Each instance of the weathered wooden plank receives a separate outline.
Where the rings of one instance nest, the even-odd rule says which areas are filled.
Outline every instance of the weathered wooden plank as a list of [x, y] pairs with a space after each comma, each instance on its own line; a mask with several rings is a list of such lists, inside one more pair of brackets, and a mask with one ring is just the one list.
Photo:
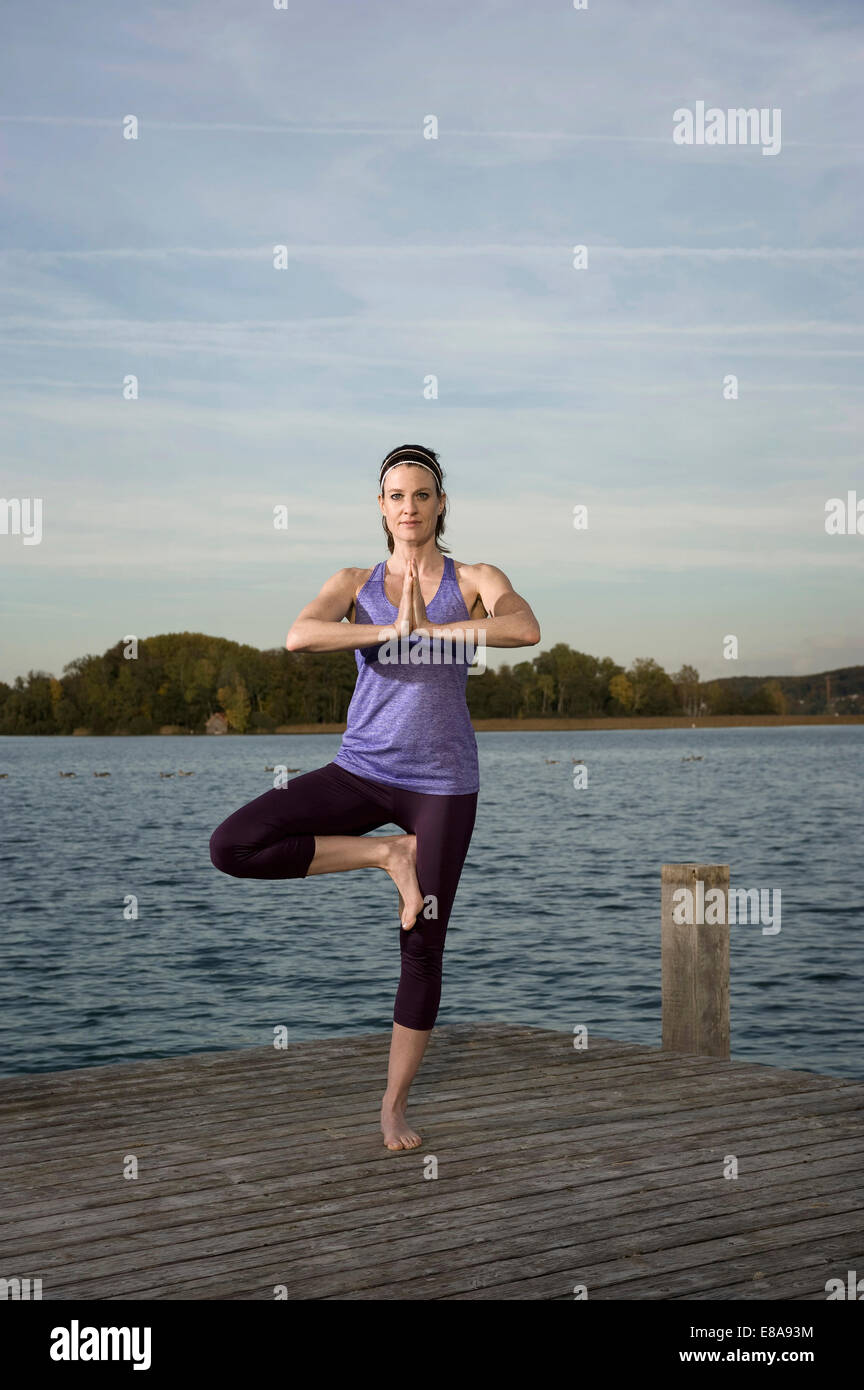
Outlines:
[[[122, 1183], [116, 1177], [110, 1189], [84, 1194], [76, 1189], [73, 1196], [56, 1198], [54, 1192], [34, 1191], [32, 1200], [20, 1212], [20, 1218], [44, 1211], [46, 1203], [75, 1213], [72, 1219], [80, 1221], [80, 1208], [89, 1204], [120, 1210], [156, 1199], [171, 1202], [172, 1195], [188, 1189], [199, 1203], [208, 1189], [235, 1186], [243, 1193], [266, 1191], [282, 1201], [290, 1200], [296, 1213], [323, 1199], [344, 1201], [353, 1195], [366, 1207], [391, 1200], [391, 1193], [409, 1191], [417, 1181], [423, 1150], [407, 1156], [399, 1174], [387, 1175], [388, 1156], [361, 1163], [355, 1150], [349, 1174], [294, 1172], [285, 1177], [272, 1161], [249, 1156], [228, 1168], [224, 1163], [203, 1161], [195, 1175], [182, 1174], [166, 1192], [168, 1169], [156, 1174], [148, 1185]], [[599, 1125], [590, 1144], [584, 1141], [573, 1156], [571, 1142], [560, 1146], [561, 1163], [577, 1165], [583, 1181], [604, 1181], [613, 1161], [626, 1162], [627, 1153], [642, 1156], [647, 1150], [663, 1157], [670, 1173], [679, 1173], [694, 1161], [692, 1136], [668, 1133], [650, 1139], [639, 1125], [628, 1137], [627, 1147], [611, 1149]], [[489, 1182], [488, 1147], [467, 1155], [458, 1149], [451, 1157], [438, 1145], [439, 1160], [446, 1163], [447, 1189], [457, 1191], [456, 1183]], [[848, 1135], [848, 1127], [824, 1126], [805, 1132], [797, 1118], [785, 1118], [779, 1132], [789, 1150], [817, 1137]], [[717, 1167], [726, 1151], [737, 1152], [746, 1172], [749, 1155], [743, 1135], [724, 1135], [722, 1144], [709, 1130], [708, 1151]], [[538, 1168], [533, 1144], [530, 1149], [511, 1150], [505, 1166], [515, 1181], [527, 1181]], [[749, 1143], [752, 1149], [764, 1147], [771, 1137], [764, 1120], [755, 1124]], [[4, 1238], [16, 1219], [14, 1215], [3, 1226]], [[857, 1132], [854, 1142], [857, 1148], [861, 1131]], [[546, 1145], [544, 1162], [550, 1159]], [[505, 1163], [503, 1152], [496, 1161]]]
[[[178, 1135], [188, 1136], [193, 1113], [197, 1144], [205, 1138], [216, 1143], [244, 1127], [244, 1120], [259, 1115], [263, 1104], [272, 1112], [276, 1099], [271, 1093], [254, 1100], [247, 1091], [243, 1104], [228, 1111], [225, 1105], [200, 1107], [191, 1112], [179, 1102], [159, 1106], [159, 1145], [152, 1144], [153, 1110], [148, 1108], [132, 1116], [123, 1111], [122, 1121], [115, 1116], [97, 1129], [92, 1115], [85, 1109], [61, 1134], [41, 1132], [10, 1147], [3, 1156], [3, 1173], [8, 1182], [25, 1175], [30, 1182], [62, 1161], [64, 1176], [76, 1171], [76, 1158], [90, 1166], [91, 1156], [104, 1151], [108, 1143], [145, 1147], [150, 1154], [167, 1151]], [[497, 1117], [510, 1127], [527, 1127], [538, 1113], [548, 1111], [550, 1100], [564, 1115], [575, 1105], [582, 1116], [600, 1110], [612, 1116], [621, 1103], [632, 1106], [634, 1097], [644, 1094], [644, 1079], [635, 1087], [608, 1084], [587, 1076], [567, 1097], [560, 1094], [561, 1077], [538, 1072], [536, 1083], [514, 1083], [508, 1093], [467, 1082], [460, 1087], [434, 1091], [435, 1105], [445, 1126], [470, 1127], [478, 1117], [493, 1123]], [[746, 1092], [748, 1105], [770, 1094], [854, 1091], [853, 1083], [821, 1078], [773, 1079], [768, 1072], [745, 1078], [725, 1072], [712, 1072], [710, 1091], [706, 1091], [706, 1075], [698, 1068], [661, 1071], [652, 1090], [661, 1106], [690, 1104], [695, 1111], [714, 1107], [720, 1099], [731, 1099]], [[310, 1126], [323, 1119], [328, 1130], [337, 1111], [339, 1132], [344, 1138], [355, 1128], [358, 1134], [368, 1132], [379, 1098], [375, 1093], [365, 1098], [332, 1097], [315, 1090], [302, 1099], [296, 1095], [279, 1107], [278, 1130], [281, 1142], [308, 1136]]]
[[[88, 1086], [95, 1090], [114, 1083], [121, 1091], [130, 1080], [146, 1082], [148, 1078], [160, 1086], [167, 1075], [174, 1081], [186, 1076], [197, 1082], [204, 1073], [216, 1078], [243, 1074], [263, 1056], [295, 1061], [298, 1065], [335, 1063], [340, 1065], [369, 1056], [386, 1055], [390, 1038], [389, 1029], [357, 1035], [346, 1035], [292, 1042], [286, 1050], [276, 1049], [271, 1044], [109, 1064], [88, 1068], [33, 1072], [0, 1077], [0, 1087], [11, 1094], [28, 1091], [32, 1084], [50, 1083], [53, 1087], [75, 1091]], [[552, 1029], [539, 1029], [523, 1024], [482, 1022], [439, 1026], [433, 1034], [426, 1059], [445, 1059], [449, 1055], [480, 1055], [509, 1044], [571, 1046], [568, 1034]], [[591, 1039], [592, 1055], [639, 1055], [645, 1045], [622, 1040], [606, 1039], [598, 1036]]]
[[[485, 1298], [521, 1297], [523, 1284], [532, 1297], [557, 1297], [579, 1283], [609, 1287], [652, 1269], [661, 1274], [684, 1268], [703, 1276], [710, 1262], [733, 1253], [769, 1252], [777, 1246], [792, 1246], [834, 1233], [855, 1236], [859, 1245], [864, 1231], [864, 1213], [854, 1211], [854, 1195], [826, 1201], [827, 1210], [814, 1220], [784, 1224], [778, 1211], [778, 1224], [743, 1233], [733, 1227], [722, 1234], [687, 1240], [694, 1232], [685, 1227], [672, 1247], [652, 1240], [650, 1233], [639, 1233], [638, 1243], [631, 1237], [611, 1238], [607, 1233], [580, 1245], [581, 1224], [559, 1220], [549, 1234], [530, 1233], [494, 1241], [470, 1241], [461, 1250], [392, 1259], [385, 1245], [375, 1266], [359, 1263], [360, 1248], [343, 1256], [339, 1273], [321, 1276], [307, 1260], [294, 1265], [278, 1246], [240, 1251], [216, 1268], [209, 1258], [177, 1262], [170, 1267], [170, 1286], [163, 1280], [146, 1289], [147, 1271], [59, 1285], [65, 1297], [171, 1297], [181, 1281], [186, 1292], [209, 1298], [213, 1287], [229, 1273], [232, 1286], [265, 1293], [276, 1285], [285, 1285], [290, 1299], [443, 1299], [466, 1294]], [[723, 1217], [711, 1228], [723, 1230]]]
[[[287, 1284], [291, 1298], [570, 1298], [569, 1264], [576, 1258], [600, 1280], [594, 1297], [709, 1297], [712, 1286], [738, 1289], [740, 1297], [775, 1297], [770, 1290], [747, 1294], [759, 1269], [810, 1288], [789, 1250], [809, 1259], [818, 1242], [805, 1214], [819, 1209], [823, 1258], [848, 1259], [861, 1235], [860, 1165], [864, 1141], [864, 1084], [831, 1077], [605, 1040], [581, 1053], [568, 1034], [504, 1024], [436, 1028], [411, 1110], [425, 1143], [413, 1153], [387, 1154], [376, 1126], [389, 1034], [311, 1041], [280, 1052], [270, 1048], [0, 1080], [3, 1185], [0, 1209], [0, 1258], [40, 1264], [45, 1298], [272, 1298], [274, 1282]], [[143, 1170], [135, 1183], [123, 1182], [119, 1162], [129, 1151], [138, 1154]], [[737, 1182], [721, 1179], [721, 1158], [731, 1151], [742, 1165]], [[426, 1154], [439, 1160], [438, 1181], [422, 1181]], [[702, 1264], [681, 1260], [699, 1246]]]
[[[695, 1289], [677, 1296], [683, 1300], [751, 1300], [754, 1296], [753, 1287], [757, 1280], [770, 1280], [764, 1296], [773, 1299], [818, 1299], [824, 1302], [827, 1298], [826, 1281], [831, 1278], [846, 1279], [848, 1268], [857, 1269], [860, 1278], [864, 1269], [864, 1240], [859, 1246], [857, 1252], [849, 1257], [848, 1246], [844, 1245], [842, 1259], [834, 1259], [822, 1240], [803, 1250], [794, 1246], [790, 1252], [783, 1252], [776, 1261], [755, 1258], [760, 1267], [747, 1280], [725, 1283], [721, 1282], [707, 1290]], [[717, 1278], [717, 1267], [711, 1266], [711, 1279]], [[793, 1254], [796, 1258], [790, 1263]]]
[[[606, 1239], [609, 1219], [614, 1219], [616, 1236], [644, 1234], [659, 1247], [679, 1241], [697, 1221], [711, 1233], [722, 1234], [717, 1225], [725, 1221], [736, 1234], [784, 1222], [790, 1208], [806, 1212], [824, 1202], [812, 1202], [812, 1172], [805, 1163], [783, 1182], [743, 1191], [714, 1177], [712, 1193], [705, 1193], [706, 1183], [682, 1185], [672, 1199], [662, 1203], [653, 1193], [650, 1209], [646, 1209], [644, 1191], [626, 1198], [588, 1193], [580, 1188], [528, 1197], [512, 1196], [507, 1203], [506, 1241], [500, 1237], [500, 1203], [475, 1207], [454, 1226], [451, 1214], [424, 1210], [422, 1229], [393, 1232], [395, 1212], [389, 1227], [369, 1211], [347, 1229], [301, 1231], [297, 1222], [286, 1240], [285, 1212], [242, 1214], [233, 1218], [187, 1226], [185, 1230], [134, 1233], [129, 1229], [113, 1240], [93, 1241], [75, 1263], [75, 1281], [124, 1274], [128, 1266], [130, 1245], [134, 1244], [136, 1271], [160, 1271], [163, 1266], [204, 1257], [218, 1270], [220, 1257], [253, 1249], [256, 1260], [271, 1246], [291, 1253], [283, 1268], [314, 1270], [319, 1278], [328, 1270], [342, 1279], [344, 1260], [356, 1246], [361, 1252], [355, 1268], [376, 1271], [384, 1258], [390, 1265], [401, 1255], [418, 1260], [449, 1252], [448, 1268], [472, 1261], [479, 1242], [485, 1254], [513, 1242], [516, 1237], [556, 1231], [559, 1223], [585, 1211], [580, 1240]], [[827, 1207], [834, 1200], [844, 1209], [848, 1196], [860, 1188], [860, 1155], [850, 1156], [820, 1174], [820, 1195]], [[55, 1271], [55, 1288], [64, 1286], [69, 1254], [57, 1246], [39, 1256], [39, 1274], [46, 1281]]]
[[[581, 1095], [613, 1088], [623, 1092], [632, 1088], [630, 1077], [638, 1085], [651, 1077], [653, 1089], [661, 1090], [665, 1080], [688, 1076], [730, 1086], [738, 1082], [743, 1090], [749, 1090], [755, 1081], [765, 1080], [779, 1090], [841, 1088], [862, 1084], [806, 1072], [779, 1071], [766, 1067], [739, 1065], [688, 1057], [670, 1059], [668, 1054], [646, 1050], [648, 1056], [628, 1067], [610, 1069], [583, 1061], [558, 1060], [551, 1066], [534, 1061], [517, 1072], [507, 1065], [481, 1073], [448, 1078], [452, 1092], [482, 1096], [559, 1086], [569, 1080]], [[189, 1103], [203, 1114], [212, 1109], [220, 1114], [233, 1096], [253, 1110], [262, 1098], [271, 1103], [276, 1095], [290, 1103], [307, 1105], [319, 1096], [321, 1107], [341, 1103], [354, 1096], [365, 1105], [368, 1091], [379, 1092], [383, 1083], [380, 1074], [367, 1078], [365, 1085], [346, 1084], [343, 1073], [336, 1077], [317, 1076], [315, 1085], [296, 1086], [279, 1074], [279, 1063], [269, 1076], [261, 1070], [230, 1093], [214, 1086], [202, 1091], [200, 1085], [186, 1095], [175, 1092], [136, 1101], [125, 1096], [122, 1102], [124, 1121], [128, 1115], [152, 1115], [152, 1100], [159, 1099], [162, 1106], [187, 1113], [184, 1107]], [[417, 1093], [448, 1094], [431, 1062]], [[82, 1100], [74, 1104], [82, 1113], [80, 1123], [89, 1123], [88, 1112], [98, 1115], [103, 1107], [116, 1116], [117, 1106], [100, 1098], [92, 1107]], [[55, 1113], [69, 1113], [71, 1107], [67, 1098], [49, 1097]]]
[[[125, 1104], [160, 1096], [193, 1097], [202, 1094], [201, 1077], [191, 1063], [199, 1062], [207, 1080], [206, 1095], [242, 1093], [250, 1082], [305, 1081], [311, 1072], [329, 1084], [350, 1076], [352, 1085], [365, 1077], [370, 1085], [378, 1084], [382, 1062], [386, 1065], [389, 1034], [373, 1034], [366, 1037], [363, 1048], [347, 1048], [316, 1056], [317, 1043], [298, 1043], [285, 1050], [265, 1047], [176, 1059], [0, 1079], [0, 1117], [5, 1125], [12, 1123], [24, 1104], [29, 1113], [43, 1106], [50, 1115], [60, 1100], [72, 1098], [106, 1108], [120, 1100]], [[630, 1061], [643, 1064], [669, 1059], [685, 1062], [708, 1062], [691, 1054], [639, 1045], [595, 1040], [585, 1052], [573, 1048], [569, 1035], [547, 1030], [510, 1030], [473, 1046], [464, 1039], [443, 1045], [437, 1039], [446, 1029], [436, 1029], [426, 1056], [422, 1076], [436, 1078], [454, 1070], [462, 1077], [470, 1060], [477, 1058], [476, 1074], [505, 1074], [513, 1061], [520, 1071], [535, 1066], [541, 1052], [555, 1062], [581, 1063], [595, 1070], [600, 1062], [614, 1066], [620, 1072]], [[761, 1064], [733, 1060], [724, 1063], [730, 1071], [743, 1071]], [[762, 1068], [780, 1075], [815, 1077], [818, 1073]]]
[[[788, 1113], [791, 1105], [800, 1118], [861, 1108], [864, 1103], [864, 1086], [845, 1083], [788, 1094], [771, 1094], [770, 1087], [761, 1081], [746, 1100], [718, 1091], [717, 1102], [707, 1102], [704, 1093], [686, 1099], [687, 1107], [669, 1117], [670, 1097], [642, 1105], [582, 1098], [578, 1109], [567, 1114], [560, 1096], [531, 1106], [521, 1124], [512, 1107], [502, 1103], [492, 1108], [471, 1106], [438, 1122], [426, 1144], [458, 1145], [460, 1158], [488, 1151], [488, 1138], [476, 1138], [477, 1121], [482, 1119], [490, 1132], [501, 1131], [495, 1145], [501, 1155], [542, 1140], [546, 1147], [571, 1143], [600, 1127], [608, 1143], [639, 1128], [652, 1140], [667, 1130], [682, 1138], [689, 1134], [720, 1131], [757, 1113], [767, 1119]], [[316, 1182], [324, 1175], [338, 1177], [342, 1165], [351, 1161], [355, 1167], [360, 1155], [351, 1145], [356, 1142], [373, 1144], [378, 1162], [387, 1162], [395, 1156], [380, 1151], [380, 1143], [367, 1118], [356, 1138], [343, 1128], [324, 1127], [329, 1141], [323, 1146], [318, 1128], [304, 1127], [298, 1139], [296, 1126], [284, 1127], [270, 1119], [267, 1132], [270, 1148], [277, 1139], [295, 1164], [305, 1161], [313, 1168]], [[143, 1159], [152, 1147], [151, 1166], [138, 1178], [138, 1184], [163, 1180], [168, 1176], [206, 1176], [215, 1162], [248, 1162], [256, 1151], [246, 1134], [227, 1133], [211, 1138], [205, 1149], [198, 1138], [165, 1146], [139, 1137], [137, 1147]], [[12, 1188], [20, 1192], [39, 1186], [39, 1177], [66, 1187], [73, 1176], [80, 1179], [79, 1190], [96, 1190], [117, 1184], [122, 1154], [103, 1152], [101, 1162], [84, 1161], [81, 1167], [60, 1152], [44, 1163], [23, 1164], [16, 1176], [8, 1167], [0, 1192], [8, 1203]], [[120, 1146], [125, 1152], [134, 1151], [131, 1135]], [[380, 1169], [382, 1185], [390, 1180]], [[394, 1155], [405, 1161], [408, 1154]]]
[[[592, 1288], [616, 1289], [609, 1297], [627, 1297], [627, 1281], [653, 1273], [659, 1285], [671, 1271], [687, 1272], [692, 1286], [699, 1286], [710, 1266], [734, 1250], [743, 1255], [769, 1255], [776, 1249], [823, 1241], [834, 1235], [842, 1237], [851, 1250], [860, 1247], [864, 1225], [864, 1213], [848, 1210], [741, 1235], [710, 1238], [656, 1251], [644, 1250], [638, 1256], [623, 1254], [617, 1259], [581, 1264], [577, 1246], [547, 1249], [534, 1255], [518, 1257], [518, 1271], [512, 1258], [477, 1265], [463, 1289], [454, 1289], [454, 1281], [445, 1273], [424, 1275], [410, 1288], [408, 1279], [399, 1293], [392, 1282], [383, 1282], [376, 1287], [339, 1295], [348, 1298], [452, 1298], [458, 1294], [481, 1298], [559, 1298], [563, 1279], [570, 1290], [575, 1283], [587, 1283], [590, 1297]], [[669, 1282], [659, 1297], [669, 1297]]]
[[[244, 1054], [243, 1066], [232, 1065], [230, 1072], [210, 1074], [204, 1089], [199, 1077], [178, 1077], [167, 1063], [164, 1074], [141, 1076], [138, 1063], [131, 1066], [126, 1080], [102, 1081], [100, 1067], [58, 1076], [79, 1078], [74, 1085], [43, 1077], [33, 1081], [25, 1094], [12, 1093], [3, 1105], [9, 1079], [0, 1079], [0, 1116], [5, 1134], [20, 1115], [37, 1116], [43, 1110], [49, 1119], [57, 1118], [58, 1103], [89, 1105], [108, 1112], [120, 1102], [125, 1106], [144, 1105], [155, 1099], [193, 1099], [206, 1097], [209, 1102], [246, 1094], [250, 1084], [261, 1088], [283, 1083], [285, 1090], [315, 1090], [326, 1084], [329, 1095], [334, 1087], [345, 1094], [358, 1087], [376, 1087], [386, 1078], [387, 1042], [379, 1039], [375, 1050], [362, 1058], [341, 1057], [327, 1064], [308, 1055], [299, 1063], [291, 1049], [255, 1048]], [[614, 1068], [614, 1074], [627, 1075], [627, 1064], [635, 1059], [648, 1066], [655, 1054], [666, 1059], [657, 1049], [638, 1049], [636, 1054], [593, 1049], [586, 1054], [567, 1046], [567, 1034], [553, 1047], [520, 1039], [491, 1046], [482, 1054], [463, 1052], [443, 1057], [432, 1041], [424, 1063], [423, 1080], [470, 1076], [504, 1078], [512, 1071], [528, 1074], [538, 1065], [540, 1052], [548, 1056], [552, 1068], [567, 1062], [571, 1068], [589, 1056], [592, 1072], [601, 1064]], [[682, 1054], [669, 1054], [671, 1060], [690, 1064], [701, 1061]], [[748, 1065], [734, 1062], [724, 1064], [732, 1068]]]
[[[284, 1177], [272, 1158], [249, 1154], [228, 1171], [225, 1164], [206, 1164], [192, 1185], [186, 1177], [170, 1179], [163, 1173], [152, 1182], [116, 1183], [110, 1196], [82, 1193], [79, 1188], [50, 1199], [59, 1221], [65, 1211], [77, 1222], [88, 1205], [115, 1205], [120, 1209], [156, 1199], [176, 1207], [188, 1203], [184, 1194], [190, 1190], [197, 1201], [220, 1179], [224, 1188], [234, 1183], [275, 1194], [289, 1192], [295, 1204], [304, 1197], [314, 1201], [318, 1192], [338, 1193], [343, 1201], [353, 1190], [367, 1205], [374, 1196], [383, 1198], [414, 1183], [417, 1155], [403, 1155], [407, 1162], [388, 1172], [382, 1165], [389, 1157], [360, 1164], [355, 1151], [350, 1179], [343, 1174], [338, 1188], [313, 1170], [311, 1185], [296, 1171]], [[816, 1115], [804, 1123], [800, 1116], [783, 1116], [771, 1124], [755, 1117], [749, 1129], [736, 1131], [739, 1152], [755, 1164], [761, 1151], [783, 1145], [791, 1150], [824, 1137], [845, 1138], [850, 1134], [846, 1112]], [[618, 1139], [612, 1148], [601, 1124], [581, 1135], [577, 1156], [584, 1174], [591, 1164], [601, 1180], [616, 1163], [638, 1166], [646, 1152], [646, 1132], [643, 1126]], [[707, 1135], [682, 1136], [668, 1132], [651, 1138], [647, 1150], [671, 1168], [685, 1158], [692, 1163], [709, 1154], [715, 1163], [727, 1148], [710, 1129]], [[505, 1169], [516, 1179], [528, 1180], [533, 1173], [573, 1162], [571, 1144], [566, 1144], [553, 1154], [547, 1145], [539, 1159], [534, 1148], [511, 1152]], [[477, 1155], [465, 1153], [464, 1146], [448, 1157], [448, 1191], [464, 1180], [469, 1181], [475, 1171], [483, 1172], [486, 1183], [496, 1181], [496, 1171], [490, 1172], [487, 1146]], [[46, 1197], [38, 1193], [12, 1216], [14, 1221], [43, 1211]], [[369, 1184], [384, 1173], [380, 1194], [373, 1194]], [[860, 1127], [855, 1128], [853, 1144], [857, 1147], [861, 1139]]]
[[[761, 1251], [724, 1261], [713, 1261], [704, 1269], [685, 1269], [672, 1273], [653, 1273], [647, 1279], [629, 1279], [625, 1285], [617, 1284], [597, 1287], [590, 1296], [601, 1299], [666, 1300], [722, 1300], [727, 1297], [726, 1288], [733, 1300], [773, 1300], [816, 1298], [826, 1300], [825, 1281], [830, 1277], [842, 1276], [846, 1268], [849, 1246], [848, 1238], [842, 1235], [768, 1252]], [[573, 1300], [573, 1291], [569, 1291], [555, 1301]]]
[[[28, 1234], [45, 1245], [90, 1243], [102, 1234], [100, 1227], [129, 1232], [155, 1230], [169, 1238], [172, 1224], [197, 1227], [215, 1205], [225, 1220], [232, 1212], [263, 1212], [284, 1225], [286, 1210], [290, 1210], [293, 1232], [299, 1236], [345, 1229], [352, 1232], [372, 1218], [368, 1191], [362, 1185], [359, 1193], [340, 1192], [338, 1198], [287, 1204], [279, 1184], [269, 1182], [264, 1190], [245, 1182], [236, 1186], [190, 1191], [181, 1183], [167, 1196], [163, 1190], [134, 1201], [117, 1201], [87, 1209], [77, 1200], [73, 1209], [55, 1210], [47, 1217], [40, 1202], [34, 1205], [40, 1216], [6, 1223], [22, 1246]], [[567, 1157], [520, 1168], [512, 1165], [496, 1172], [483, 1171], [483, 1195], [478, 1195], [474, 1170], [448, 1179], [445, 1221], [468, 1221], [491, 1206], [499, 1220], [503, 1209], [534, 1195], [547, 1202], [577, 1185], [587, 1200], [622, 1199], [635, 1192], [641, 1202], [650, 1189], [652, 1204], [681, 1203], [686, 1188], [694, 1192], [717, 1191], [718, 1155], [697, 1150], [687, 1155], [686, 1184], [678, 1173], [670, 1189], [670, 1160], [663, 1152], [644, 1155], [637, 1149], [633, 1158], [604, 1159], [601, 1172], [583, 1155], [580, 1169]], [[806, 1171], [833, 1171], [833, 1160], [862, 1166], [864, 1143], [861, 1136], [801, 1145], [793, 1152], [776, 1149], [762, 1130], [753, 1136], [751, 1152], [738, 1181], [742, 1187], [758, 1189], [795, 1174], [798, 1164]], [[376, 1196], [373, 1219], [381, 1223], [405, 1220], [405, 1185]], [[3, 1253], [14, 1253], [14, 1246], [5, 1239]]]
[[[340, 1104], [354, 1097], [366, 1103], [366, 1095], [382, 1090], [386, 1079], [379, 1069], [362, 1077], [316, 1071], [314, 1084], [308, 1080], [308, 1072], [297, 1082], [279, 1069], [262, 1067], [232, 1088], [208, 1086], [204, 1093], [198, 1083], [187, 1090], [166, 1086], [164, 1093], [116, 1097], [77, 1098], [58, 1107], [58, 1099], [50, 1093], [3, 1120], [3, 1140], [0, 1153], [6, 1153], [28, 1138], [58, 1137], [66, 1130], [90, 1128], [91, 1118], [115, 1118], [119, 1111], [125, 1119], [152, 1116], [154, 1100], [167, 1112], [221, 1113], [229, 1103], [234, 1113], [247, 1107], [252, 1112], [264, 1098], [270, 1102], [276, 1097], [299, 1106], [322, 1096], [321, 1105]], [[715, 1078], [730, 1082], [739, 1076], [749, 1084], [754, 1073], [730, 1070], [728, 1063], [658, 1053], [656, 1060], [651, 1057], [619, 1066], [573, 1063], [566, 1057], [552, 1062], [520, 1058], [521, 1066], [503, 1063], [457, 1077], [439, 1075], [430, 1064], [417, 1088], [417, 1094], [449, 1095], [505, 1095], [541, 1089], [568, 1080], [579, 1087], [579, 1093], [613, 1087], [635, 1090], [651, 1077], [654, 1086], [681, 1077]], [[762, 1074], [777, 1082], [820, 1087], [849, 1083], [808, 1073], [775, 1074], [765, 1067]]]

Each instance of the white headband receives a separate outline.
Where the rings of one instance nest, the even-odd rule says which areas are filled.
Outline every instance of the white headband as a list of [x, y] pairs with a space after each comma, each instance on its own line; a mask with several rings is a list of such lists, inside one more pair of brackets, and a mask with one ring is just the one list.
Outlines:
[[440, 479], [432, 466], [419, 459], [408, 458], [396, 461], [388, 466], [381, 478], [379, 486], [382, 493], [385, 480], [390, 471], [394, 468], [404, 464], [423, 467], [432, 473], [436, 480], [436, 483], [440, 485]]

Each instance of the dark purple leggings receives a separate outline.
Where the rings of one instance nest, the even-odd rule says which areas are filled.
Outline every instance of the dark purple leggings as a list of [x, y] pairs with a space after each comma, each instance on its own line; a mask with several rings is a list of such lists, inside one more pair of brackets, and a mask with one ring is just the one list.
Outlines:
[[[401, 975], [394, 1007], [393, 1021], [410, 1029], [427, 1030], [434, 1026], [440, 1001], [443, 953], [448, 920], [475, 822], [477, 794], [445, 795], [421, 793], [364, 779], [333, 762], [290, 780], [284, 787], [267, 791], [233, 813], [217, 827], [210, 839], [211, 862], [221, 871], [239, 878], [281, 879], [305, 877], [315, 853], [314, 836], [361, 835], [392, 822], [417, 838], [417, 878], [422, 895], [436, 900], [421, 912], [411, 930], [399, 928]], [[398, 925], [398, 912], [394, 903], [394, 919]], [[423, 915], [437, 909], [437, 917]]]

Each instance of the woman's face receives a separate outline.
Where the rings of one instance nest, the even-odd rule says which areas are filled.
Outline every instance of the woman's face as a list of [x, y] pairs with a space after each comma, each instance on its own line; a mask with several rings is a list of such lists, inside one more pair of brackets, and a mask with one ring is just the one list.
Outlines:
[[384, 480], [383, 497], [379, 496], [379, 504], [394, 540], [420, 543], [434, 537], [437, 518], [444, 506], [444, 495], [438, 496], [434, 476], [427, 470], [417, 465], [403, 464], [391, 469]]

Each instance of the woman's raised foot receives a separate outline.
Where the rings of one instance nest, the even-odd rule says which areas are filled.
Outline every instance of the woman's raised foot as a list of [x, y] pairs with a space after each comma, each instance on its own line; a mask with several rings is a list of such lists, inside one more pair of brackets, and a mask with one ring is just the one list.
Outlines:
[[424, 899], [419, 886], [416, 873], [416, 836], [412, 835], [388, 837], [384, 867], [396, 886], [400, 896], [401, 926], [407, 930], [412, 928], [418, 915], [424, 906]]

